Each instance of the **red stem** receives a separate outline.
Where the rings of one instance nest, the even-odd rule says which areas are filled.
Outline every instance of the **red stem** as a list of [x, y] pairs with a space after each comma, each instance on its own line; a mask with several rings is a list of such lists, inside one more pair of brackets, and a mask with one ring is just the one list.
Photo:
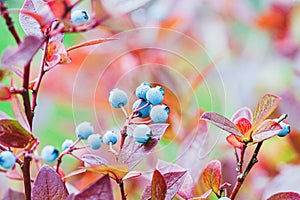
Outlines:
[[7, 11], [7, 8], [4, 2], [1, 1], [0, 3], [0, 7], [1, 13], [3, 16], [6, 22], [6, 24], [8, 28], [18, 45], [22, 42], [21, 41], [19, 36], [13, 24], [13, 22]]

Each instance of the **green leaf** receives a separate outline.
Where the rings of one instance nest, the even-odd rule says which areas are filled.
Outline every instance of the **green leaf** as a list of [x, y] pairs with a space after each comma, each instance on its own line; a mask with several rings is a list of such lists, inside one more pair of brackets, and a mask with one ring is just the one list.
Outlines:
[[20, 124], [17, 120], [7, 119], [3, 119], [1, 120], [0, 121], [0, 142], [1, 144], [9, 147], [22, 148], [26, 147], [26, 146], [30, 141], [32, 137], [30, 133], [20, 125]]
[[167, 185], [164, 179], [164, 176], [157, 170], [155, 170], [152, 177], [151, 190], [151, 199], [160, 200], [164, 200], [166, 196], [167, 189]]
[[216, 160], [213, 160], [208, 164], [204, 170], [202, 175], [202, 179], [205, 185], [208, 189], [212, 189], [212, 190], [216, 195], [217, 193], [218, 195], [221, 182], [222, 176], [221, 168], [221, 164], [220, 161]]

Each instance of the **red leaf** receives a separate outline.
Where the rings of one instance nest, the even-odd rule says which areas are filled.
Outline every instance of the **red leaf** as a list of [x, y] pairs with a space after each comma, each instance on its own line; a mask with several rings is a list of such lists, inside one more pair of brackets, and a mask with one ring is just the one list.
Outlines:
[[84, 42], [80, 44], [75, 45], [67, 49], [68, 52], [73, 50], [76, 49], [83, 47], [94, 45], [106, 42], [113, 40], [119, 40], [115, 38], [101, 38], [103, 39], [98, 39], [85, 42]]
[[52, 167], [45, 165], [40, 169], [38, 173], [32, 189], [32, 199], [35, 200], [49, 199], [54, 200], [63, 200], [67, 198], [68, 194], [67, 190], [59, 175], [56, 173]]
[[65, 18], [69, 19], [70, 17], [70, 13], [71, 1], [69, 0], [48, 0], [47, 2], [54, 16], [59, 19]]
[[242, 134], [244, 134], [251, 129], [252, 125], [250, 121], [247, 118], [241, 117], [239, 118], [238, 118], [234, 121], [233, 121], [234, 123], [238, 128]]
[[3, 119], [1, 120], [0, 121], [0, 142], [1, 144], [9, 147], [22, 148], [26, 147], [26, 146], [31, 140], [31, 134], [21, 126], [17, 120], [7, 119]]
[[271, 114], [272, 114], [274, 110], [278, 107], [281, 100], [281, 98], [275, 95], [269, 94], [267, 94], [263, 96], [259, 102], [255, 110], [253, 118], [253, 126], [257, 126]]
[[151, 199], [160, 200], [165, 200], [167, 190], [167, 186], [164, 177], [158, 170], [155, 170], [152, 177], [151, 190]]
[[7, 48], [3, 54], [1, 61], [2, 65], [9, 68], [12, 67], [18, 66], [22, 66], [22, 67], [26, 65], [31, 61], [33, 57], [44, 42], [44, 39], [39, 38], [34, 36], [26, 36], [23, 42], [17, 47], [13, 47]]
[[239, 131], [237, 127], [231, 121], [225, 117], [217, 113], [213, 112], [204, 112], [200, 118], [200, 119], [205, 120], [210, 122], [216, 126], [228, 132], [237, 136], [243, 136]]
[[101, 0], [102, 3], [104, 7], [110, 14], [114, 16], [119, 15], [123, 15], [139, 8], [143, 6], [151, 0], [125, 0], [127, 1], [121, 0]]
[[7, 86], [0, 84], [0, 101], [10, 100], [9, 99], [11, 98], [11, 94], [10, 90]]
[[89, 165], [92, 166], [107, 165], [109, 165], [109, 162], [103, 158], [93, 154], [85, 154], [80, 158]]
[[128, 172], [128, 166], [124, 165], [108, 165], [106, 166], [102, 165], [98, 165], [100, 166], [95, 166], [85, 167], [86, 170], [94, 172], [101, 174], [108, 174], [112, 179], [117, 180], [121, 180]]
[[203, 172], [202, 177], [204, 183], [207, 188], [212, 190], [214, 193], [218, 194], [220, 185], [221, 184], [222, 174], [221, 169], [221, 165], [220, 161], [216, 160], [213, 160], [207, 165]]
[[2, 200], [24, 200], [25, 198], [25, 197], [24, 193], [13, 190], [9, 188], [5, 194], [4, 195]]
[[114, 200], [112, 188], [109, 176], [108, 175], [104, 175], [104, 176], [91, 185], [86, 188], [80, 193], [74, 197], [70, 199], [79, 200], [93, 199], [102, 200]]
[[300, 200], [300, 194], [295, 192], [281, 192], [276, 194], [275, 194], [268, 198], [267, 200]]
[[[200, 176], [203, 168], [204, 168], [205, 160], [207, 157], [206, 155], [209, 153], [210, 149], [207, 142], [208, 138], [208, 130], [207, 123], [204, 121], [200, 121], [198, 125], [193, 131], [193, 132], [186, 137], [185, 137], [180, 146], [178, 159], [177, 160], [177, 164], [178, 164], [188, 170], [192, 176], [194, 183], [198, 182]], [[196, 159], [191, 159], [191, 158], [195, 158]]]
[[253, 142], [256, 143], [263, 141], [278, 134], [282, 129], [282, 128], [279, 123], [276, 122], [272, 120], [266, 120], [263, 122], [253, 131], [252, 136]]
[[68, 55], [67, 51], [65, 47], [60, 41], [56, 40], [51, 40], [53, 41], [49, 42], [47, 49], [47, 54], [46, 61], [48, 65], [48, 67], [52, 67], [58, 64], [64, 64], [72, 62]]
[[244, 145], [244, 143], [239, 141], [234, 135], [230, 135], [226, 137], [227, 142], [231, 145], [237, 148], [238, 148], [242, 149]]
[[152, 137], [148, 142], [144, 144], [140, 144], [136, 142], [135, 141], [132, 135], [131, 131], [136, 127], [132, 125], [131, 128], [128, 128], [128, 136], [127, 136], [124, 144], [119, 156], [119, 160], [124, 164], [128, 165], [130, 170], [134, 167], [140, 162], [149, 154], [150, 154], [157, 144], [159, 139], [161, 138], [169, 124], [161, 124], [157, 123], [159, 124], [155, 124], [149, 125], [149, 126], [152, 132]]

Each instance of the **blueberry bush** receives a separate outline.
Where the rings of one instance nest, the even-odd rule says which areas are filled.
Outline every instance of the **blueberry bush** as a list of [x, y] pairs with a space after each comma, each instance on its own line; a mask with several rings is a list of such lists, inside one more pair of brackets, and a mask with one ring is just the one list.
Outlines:
[[[300, 6], [297, 2], [221, 1], [99, 0], [38, 0], [8, 1], [0, 0], [1, 21], [0, 66], [0, 197], [5, 200], [34, 199], [72, 200], [85, 199], [141, 199], [145, 200], [182, 199], [266, 199], [270, 200], [285, 199], [300, 199], [299, 177], [300, 143], [298, 122], [300, 114], [300, 101], [297, 97], [299, 81], [300, 36], [299, 32]], [[234, 113], [230, 120], [227, 113]]]

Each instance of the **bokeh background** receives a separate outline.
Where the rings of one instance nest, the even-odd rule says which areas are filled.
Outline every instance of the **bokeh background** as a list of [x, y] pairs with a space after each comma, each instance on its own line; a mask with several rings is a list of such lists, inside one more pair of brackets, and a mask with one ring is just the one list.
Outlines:
[[[254, 110], [258, 101], [265, 93], [280, 95], [283, 99], [280, 107], [272, 117], [278, 117], [282, 112], [289, 115], [287, 120], [291, 125], [292, 133], [284, 138], [275, 137], [264, 143], [259, 160], [247, 179], [237, 199], [265, 199], [273, 193], [281, 191], [300, 191], [300, 175], [296, 175], [300, 168], [299, 162], [300, 144], [299, 126], [300, 112], [299, 90], [300, 60], [300, 1], [294, 0], [279, 1], [241, 0], [195, 0], [175, 1], [153, 0], [133, 12], [120, 16], [112, 16], [95, 29], [84, 33], [66, 34], [62, 43], [67, 47], [93, 39], [108, 37], [118, 38], [118, 40], [69, 52], [72, 63], [58, 66], [45, 75], [41, 87], [34, 124], [34, 132], [41, 142], [39, 150], [48, 143], [60, 148], [65, 139], [75, 139], [74, 130], [77, 124], [83, 121], [90, 121], [95, 127], [96, 131], [102, 134], [109, 129], [120, 129], [125, 119], [121, 111], [111, 108], [108, 102], [109, 91], [116, 87], [123, 89], [130, 97], [130, 104], [126, 107], [129, 111], [135, 99], [134, 90], [141, 82], [146, 81], [162, 86], [166, 91], [165, 103], [171, 108], [169, 120], [170, 126], [154, 152], [135, 169], [144, 171], [146, 178], [155, 167], [157, 159], [177, 163], [184, 159], [187, 168], [191, 168], [198, 178], [204, 166], [212, 159], [221, 159], [223, 170], [223, 182], [235, 183], [235, 159], [232, 148], [224, 141], [227, 134], [209, 125], [209, 133], [199, 139], [197, 135], [203, 135], [198, 125], [200, 116], [203, 111], [215, 111], [230, 118], [235, 111], [244, 105]], [[129, 199], [137, 199], [143, 191], [144, 177], [124, 183]], [[5, 25], [4, 19], [0, 19], [0, 56], [7, 46], [16, 45]], [[80, 190], [98, 178], [97, 174], [87, 173], [70, 179], [74, 187]], [[22, 190], [22, 182], [11, 181], [2, 173], [0, 177], [0, 197], [5, 193], [7, 186]], [[83, 165], [74, 159], [66, 156], [62, 166], [66, 174]], [[34, 59], [32, 67], [32, 79], [37, 76], [41, 57], [41, 50]], [[10, 101], [0, 102], [0, 110], [13, 117]], [[9, 8], [20, 9], [23, 1], [11, 0], [6, 2]], [[75, 8], [91, 12], [89, 1], [84, 1]], [[17, 29], [21, 36], [26, 36], [18, 22], [18, 14], [12, 14]], [[93, 152], [113, 161], [106, 148]], [[200, 195], [206, 191], [200, 181], [195, 188], [194, 195]], [[79, 155], [91, 150], [87, 149], [77, 153]], [[3, 83], [9, 85], [9, 79], [5, 79]]]

